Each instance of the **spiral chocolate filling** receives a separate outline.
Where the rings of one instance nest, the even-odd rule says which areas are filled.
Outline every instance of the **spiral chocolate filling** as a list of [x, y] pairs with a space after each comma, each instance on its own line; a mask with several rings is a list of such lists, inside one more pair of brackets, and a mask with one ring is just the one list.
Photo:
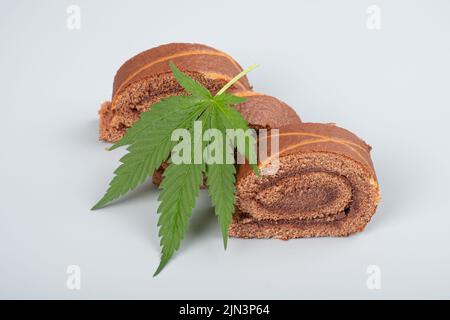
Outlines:
[[[237, 182], [237, 209], [229, 232], [231, 236], [249, 238], [278, 238], [283, 239], [319, 236], [344, 236], [363, 230], [375, 212], [379, 197], [378, 186], [369, 153], [371, 148], [354, 135], [346, 130], [333, 125], [304, 123], [280, 128], [279, 140], [280, 150], [277, 155], [279, 159], [279, 169], [276, 174], [257, 177], [246, 164], [240, 167]], [[270, 165], [271, 159], [259, 164], [260, 170]]]
[[261, 220], [307, 220], [321, 218], [334, 218], [336, 212], [342, 212], [351, 205], [352, 197], [352, 189], [350, 184], [346, 178], [337, 175], [333, 173], [319, 172], [306, 172], [284, 177], [280, 177], [271, 185], [263, 186], [252, 199], [248, 199], [248, 202], [243, 202], [242, 209], [249, 213], [253, 211], [252, 217]]

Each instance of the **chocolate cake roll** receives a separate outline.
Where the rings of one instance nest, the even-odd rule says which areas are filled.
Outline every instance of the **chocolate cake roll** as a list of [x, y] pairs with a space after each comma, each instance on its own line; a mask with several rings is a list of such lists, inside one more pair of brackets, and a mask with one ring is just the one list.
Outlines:
[[[240, 166], [237, 177], [236, 189], [237, 187], [236, 212], [228, 232], [232, 237], [251, 238], [277, 238], [286, 240], [292, 238], [334, 236], [346, 236], [363, 230], [375, 212], [380, 196], [376, 175], [370, 156], [371, 147], [351, 132], [331, 124], [303, 123], [284, 127], [279, 129], [279, 151], [258, 164], [260, 170], [267, 169], [278, 160], [278, 171], [270, 175], [255, 176], [249, 165]], [[275, 133], [266, 138], [269, 151]]]
[[[290, 124], [301, 123], [301, 119], [297, 114], [290, 106], [274, 97], [251, 91], [243, 91], [234, 94], [244, 97], [248, 100], [234, 107], [241, 113], [248, 123], [250, 128], [255, 129], [266, 129], [279, 128]], [[155, 173], [152, 180], [155, 185], [159, 186], [162, 180], [164, 171], [167, 167], [169, 165], [165, 162]]]
[[[227, 54], [213, 48], [200, 44], [174, 43], [164, 45], [142, 52], [124, 63], [116, 73], [113, 86], [112, 100], [103, 103], [99, 112], [100, 116], [100, 139], [109, 142], [115, 142], [119, 140], [133, 123], [139, 119], [140, 113], [148, 109], [150, 105], [168, 96], [185, 94], [184, 90], [175, 80], [169, 67], [169, 61], [173, 61], [178, 68], [202, 84], [214, 94], [242, 70], [241, 66]], [[232, 92], [252, 90], [247, 78], [243, 76], [230, 90]]]

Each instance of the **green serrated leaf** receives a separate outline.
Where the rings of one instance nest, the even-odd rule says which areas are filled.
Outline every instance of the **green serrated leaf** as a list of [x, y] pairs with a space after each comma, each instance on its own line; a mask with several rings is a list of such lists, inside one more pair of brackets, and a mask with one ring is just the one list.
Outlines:
[[[128, 148], [128, 153], [119, 160], [123, 163], [114, 171], [115, 175], [105, 195], [91, 210], [100, 209], [113, 200], [117, 199], [144, 182], [161, 164], [169, 155], [176, 142], [171, 140], [172, 133], [175, 129], [182, 128], [189, 128], [193, 120], [197, 118], [202, 114], [206, 107], [204, 104], [195, 104], [181, 109], [174, 113], [163, 122], [155, 123], [135, 137], [133, 142]], [[146, 111], [150, 113], [153, 111]], [[150, 119], [145, 117], [144, 119]]]
[[210, 195], [212, 203], [215, 209], [215, 213], [218, 218], [220, 228], [222, 233], [224, 248], [227, 249], [228, 231], [235, 209], [235, 176], [236, 170], [234, 164], [211, 164], [207, 166], [207, 178], [208, 194]]
[[[217, 216], [223, 239], [224, 248], [227, 249], [228, 231], [235, 209], [235, 177], [236, 169], [234, 164], [226, 163], [227, 157], [227, 153], [232, 159], [234, 156], [234, 148], [229, 142], [224, 139], [222, 142], [222, 148], [224, 151], [221, 158], [219, 156], [219, 163], [214, 163], [208, 162], [206, 173], [207, 179], [208, 192], [215, 210], [215, 215]], [[224, 125], [221, 112], [218, 109], [214, 109], [210, 114], [208, 128], [214, 128], [219, 130], [224, 138], [226, 137], [226, 128]]]
[[188, 226], [188, 221], [195, 205], [195, 201], [198, 196], [201, 183], [202, 183], [202, 164], [175, 164], [171, 163], [164, 173], [164, 178], [160, 187], [162, 190], [159, 197], [160, 205], [158, 209], [160, 216], [158, 223], [161, 240], [162, 253], [160, 263], [154, 274], [154, 277], [161, 272], [175, 252], [179, 249], [180, 243], [184, 237]]
[[207, 166], [207, 178], [208, 192], [211, 198], [212, 203], [215, 209], [215, 213], [218, 218], [219, 223], [223, 238], [224, 249], [227, 249], [228, 231], [235, 209], [235, 176], [236, 170], [234, 165], [230, 164], [213, 164]]
[[179, 70], [171, 60], [169, 65], [176, 79], [181, 86], [189, 93], [193, 96], [198, 97], [204, 99], [211, 99], [212, 97], [211, 93], [204, 87], [199, 83], [191, 78], [187, 75]]

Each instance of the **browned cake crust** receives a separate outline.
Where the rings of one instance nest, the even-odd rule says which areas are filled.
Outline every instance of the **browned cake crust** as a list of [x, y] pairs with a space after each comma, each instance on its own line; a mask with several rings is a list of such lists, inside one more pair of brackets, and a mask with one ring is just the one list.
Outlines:
[[271, 96], [251, 91], [236, 92], [236, 95], [248, 99], [244, 102], [235, 106], [236, 109], [241, 113], [248, 123], [251, 128], [255, 129], [259, 129], [266, 128], [264, 129], [280, 128], [280, 127], [301, 122], [300, 118], [294, 110], [290, 106], [276, 98]]
[[[219, 90], [237, 74], [242, 71], [241, 66], [230, 56], [220, 51], [205, 45], [184, 43], [172, 43], [147, 50], [130, 59], [121, 66], [115, 77], [113, 86], [112, 101], [103, 103], [99, 112], [100, 116], [100, 140], [115, 142], [119, 140], [133, 123], [139, 119], [140, 113], [148, 109], [150, 105], [168, 96], [185, 94], [185, 92], [175, 80], [169, 68], [169, 61], [173, 61], [178, 68], [192, 77], [214, 93]], [[229, 90], [233, 92], [252, 90], [247, 77], [243, 77]]]
[[[263, 175], [257, 178], [248, 165], [240, 166], [237, 178], [237, 209], [229, 231], [230, 236], [245, 238], [276, 238], [283, 239], [326, 236], [346, 236], [364, 229], [374, 213], [380, 198], [377, 180], [370, 156], [370, 146], [350, 132], [331, 124], [303, 123], [282, 127], [279, 133], [279, 170], [273, 175]], [[267, 169], [276, 157], [272, 156], [257, 165], [262, 170]], [[268, 140], [269, 150], [271, 137], [269, 134]]]

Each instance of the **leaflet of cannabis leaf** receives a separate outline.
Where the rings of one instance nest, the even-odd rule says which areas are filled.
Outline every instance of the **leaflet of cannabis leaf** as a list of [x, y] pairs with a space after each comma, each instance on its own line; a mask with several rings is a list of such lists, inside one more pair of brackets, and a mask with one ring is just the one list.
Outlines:
[[[186, 96], [176, 96], [165, 99], [151, 106], [149, 110], [141, 114], [140, 120], [135, 123], [121, 140], [112, 146], [109, 150], [128, 145], [127, 154], [119, 160], [122, 164], [118, 167], [106, 193], [92, 209], [98, 209], [119, 198], [146, 181], [165, 160], [169, 159], [169, 166], [164, 173], [164, 178], [160, 186], [161, 192], [159, 197], [160, 205], [158, 209], [159, 217], [158, 224], [162, 250], [161, 261], [154, 275], [159, 274], [179, 247], [188, 227], [188, 223], [205, 174], [207, 179], [208, 191], [217, 216], [223, 237], [224, 247], [227, 247], [228, 229], [234, 212], [235, 194], [235, 166], [226, 162], [227, 157], [233, 157], [235, 149], [248, 159], [250, 152], [254, 152], [256, 145], [254, 137], [249, 136], [244, 145], [239, 144], [233, 139], [223, 140], [223, 160], [219, 164], [206, 158], [202, 164], [188, 163], [176, 164], [170, 161], [170, 152], [179, 141], [171, 141], [172, 132], [177, 129], [188, 129], [193, 142], [193, 129], [195, 121], [201, 121], [204, 131], [215, 128], [226, 138], [226, 129], [248, 129], [248, 124], [241, 114], [231, 107], [246, 100], [225, 92], [228, 88], [256, 67], [255, 65], [237, 75], [214, 96], [203, 86], [179, 70], [171, 61], [170, 66], [176, 80], [190, 95]], [[199, 145], [191, 146], [191, 160], [198, 153], [209, 147], [213, 139], [211, 137]]]

